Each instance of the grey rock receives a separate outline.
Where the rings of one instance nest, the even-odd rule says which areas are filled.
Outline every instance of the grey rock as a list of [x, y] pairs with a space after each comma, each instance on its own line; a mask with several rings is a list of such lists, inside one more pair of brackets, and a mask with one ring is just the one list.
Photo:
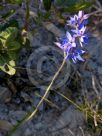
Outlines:
[[11, 97], [11, 93], [9, 89], [5, 87], [0, 86], [0, 103], [4, 103], [9, 101]]
[[102, 74], [102, 67], [98, 67], [98, 72], [101, 76]]
[[9, 112], [9, 118], [11, 118], [15, 120], [20, 121], [26, 114], [26, 112], [24, 111], [13, 111], [13, 110]]
[[[78, 130], [80, 126], [84, 126], [84, 122], [85, 118], [84, 120], [84, 115], [79, 111], [74, 108], [74, 107], [71, 106], [65, 110], [57, 120], [55, 126], [54, 124], [53, 130], [55, 130], [60, 129], [65, 127], [65, 129], [60, 130], [65, 134], [63, 135], [69, 134], [67, 135], [71, 135], [70, 131], [68, 130], [75, 130], [71, 132], [74, 134], [74, 132], [75, 134], [79, 133], [79, 130]], [[76, 132], [77, 130], [77, 133], [75, 133]]]

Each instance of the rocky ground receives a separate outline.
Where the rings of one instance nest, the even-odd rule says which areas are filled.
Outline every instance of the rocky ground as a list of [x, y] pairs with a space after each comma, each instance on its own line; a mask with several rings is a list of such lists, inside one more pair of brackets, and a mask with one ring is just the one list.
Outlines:
[[[62, 93], [67, 97], [73, 100], [79, 104], [83, 104], [83, 97], [87, 98], [88, 102], [91, 103], [97, 98], [98, 102], [102, 104], [102, 52], [102, 40], [101, 36], [102, 32], [102, 27], [101, 23], [102, 23], [101, 17], [97, 17], [99, 23], [92, 18], [91, 23], [88, 27], [90, 31], [91, 35], [89, 42], [86, 48], [88, 52], [85, 56], [86, 61], [84, 64], [80, 63], [76, 65], [68, 62], [65, 66], [63, 71], [56, 82], [53, 88], [47, 97], [49, 101], [45, 100], [41, 107], [40, 106], [39, 113], [30, 121], [29, 121], [20, 128], [17, 131], [14, 136], [73, 136], [94, 136], [88, 129], [87, 121], [83, 112], [79, 111], [77, 107], [71, 103], [61, 96]], [[38, 27], [33, 21], [33, 17], [36, 13], [36, 9], [32, 4], [30, 8], [32, 12], [34, 11], [33, 15], [30, 20], [29, 35], [31, 41], [31, 45], [30, 49], [22, 49], [19, 55], [20, 60], [17, 65], [17, 72], [15, 76], [9, 77], [4, 73], [0, 71], [0, 136], [6, 136], [8, 132], [12, 129], [13, 125], [16, 125], [28, 112], [33, 110], [33, 109], [38, 103], [41, 97], [44, 93], [46, 88], [50, 81], [50, 79], [57, 70], [61, 63], [63, 58], [63, 54], [56, 48], [53, 42], [56, 41], [55, 37], [59, 36], [64, 34], [64, 30], [60, 27], [56, 27], [55, 25], [51, 24], [44, 25]], [[13, 18], [17, 18], [22, 28], [24, 18], [22, 12], [18, 12]], [[44, 61], [45, 61], [43, 67], [40, 66], [43, 62], [42, 58], [44, 57]], [[32, 68], [29, 72], [28, 67]], [[8, 10], [12, 7], [8, 6]], [[46, 75], [42, 75], [41, 71]], [[1, 15], [5, 12], [3, 11]], [[50, 45], [50, 50], [48, 50], [49, 48]], [[62, 79], [63, 83], [61, 84]], [[24, 10], [24, 6], [22, 9]], [[36, 69], [36, 65], [38, 66]], [[45, 86], [42, 85], [45, 84]]]

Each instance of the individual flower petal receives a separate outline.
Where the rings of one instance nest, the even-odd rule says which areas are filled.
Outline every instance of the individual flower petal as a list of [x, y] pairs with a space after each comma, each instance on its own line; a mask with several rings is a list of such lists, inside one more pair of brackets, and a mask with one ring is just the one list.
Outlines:
[[82, 35], [79, 39], [81, 43], [82, 42], [83, 44], [84, 40], [84, 37]]
[[79, 11], [78, 16], [80, 18], [82, 18], [83, 14], [84, 14], [83, 11]]
[[69, 32], [66, 32], [66, 35], [68, 39], [68, 43], [73, 47], [76, 47], [75, 39], [74, 35], [73, 38]]
[[78, 34], [79, 32], [79, 30], [71, 30], [73, 33]]
[[66, 35], [69, 41], [72, 41], [72, 37], [70, 33], [69, 33], [67, 30]]
[[85, 14], [83, 17], [83, 19], [88, 19], [89, 18], [89, 14]]
[[74, 41], [72, 44], [72, 47], [76, 47], [76, 43]]
[[60, 43], [60, 44], [64, 45], [64, 44], [68, 43], [68, 38], [66, 37], [61, 38], [59, 39]]
[[79, 24], [78, 29], [80, 29], [84, 26], [87, 25], [88, 21], [89, 20], [84, 20]]
[[62, 47], [60, 43], [56, 42], [54, 42], [55, 44], [56, 45], [60, 48], [62, 49]]
[[83, 26], [80, 30], [79, 29], [80, 34], [84, 34], [86, 29], [87, 28]]
[[68, 45], [64, 46], [64, 52], [68, 53], [72, 47], [70, 44], [66, 44]]
[[77, 56], [77, 58], [78, 60], [83, 61], [84, 61], [84, 60], [80, 55], [79, 53]]
[[79, 11], [78, 15], [78, 19], [83, 20], [88, 19], [89, 15], [90, 14], [84, 14], [84, 12], [83, 11]]

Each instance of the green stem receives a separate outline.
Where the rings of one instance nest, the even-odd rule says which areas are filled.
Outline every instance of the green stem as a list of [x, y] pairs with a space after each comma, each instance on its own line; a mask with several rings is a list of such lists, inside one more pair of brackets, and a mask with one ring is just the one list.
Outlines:
[[51, 82], [47, 88], [45, 92], [45, 93], [40, 101], [37, 106], [32, 113], [30, 112], [22, 119], [20, 123], [15, 126], [14, 127], [11, 131], [9, 135], [7, 136], [12, 136], [19, 127], [28, 121], [34, 116], [35, 116], [35, 115], [39, 109], [39, 108], [43, 102], [46, 98], [51, 88], [57, 77], [61, 71], [63, 67], [65, 64], [66, 60], [64, 59], [60, 67], [54, 76]]
[[46, 91], [42, 98], [38, 104], [35, 110], [34, 109], [34, 113], [33, 111], [32, 113], [29, 117], [29, 119], [28, 117], [26, 121], [30, 120], [36, 113], [43, 102], [44, 99], [46, 99], [46, 97], [50, 90], [55, 80], [59, 74], [63, 67], [66, 61], [65, 59], [64, 59], [60, 67], [54, 76], [50, 84], [46, 90]]

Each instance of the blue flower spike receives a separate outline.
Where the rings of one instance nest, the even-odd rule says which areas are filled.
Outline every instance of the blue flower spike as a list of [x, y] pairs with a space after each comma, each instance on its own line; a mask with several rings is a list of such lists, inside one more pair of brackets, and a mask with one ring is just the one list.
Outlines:
[[[65, 52], [66, 56], [65, 59], [70, 59], [68, 58], [72, 59], [72, 60], [75, 64], [78, 61], [83, 61], [81, 62], [86, 61], [80, 56], [82, 55], [86, 52], [82, 49], [80, 49], [81, 48], [83, 48], [83, 44], [87, 43], [88, 38], [88, 34], [86, 34], [86, 23], [89, 16], [88, 14], [84, 14], [84, 12], [83, 11], [79, 11], [78, 15], [74, 15], [72, 18], [71, 16], [69, 21], [66, 22], [72, 26], [74, 25], [74, 29], [71, 30], [72, 34], [67, 31], [65, 36], [64, 38], [60, 38], [58, 42], [55, 42], [56, 45]], [[80, 48], [79, 48], [78, 44], [79, 42], [80, 46]]]
[[74, 16], [69, 18], [71, 19], [67, 21], [68, 24], [66, 25], [70, 25], [75, 26], [79, 28], [80, 28], [84, 25], [88, 23], [87, 22], [86, 20], [89, 18], [89, 14], [84, 14], [84, 12], [83, 11], [79, 11], [78, 15], [74, 15]]

